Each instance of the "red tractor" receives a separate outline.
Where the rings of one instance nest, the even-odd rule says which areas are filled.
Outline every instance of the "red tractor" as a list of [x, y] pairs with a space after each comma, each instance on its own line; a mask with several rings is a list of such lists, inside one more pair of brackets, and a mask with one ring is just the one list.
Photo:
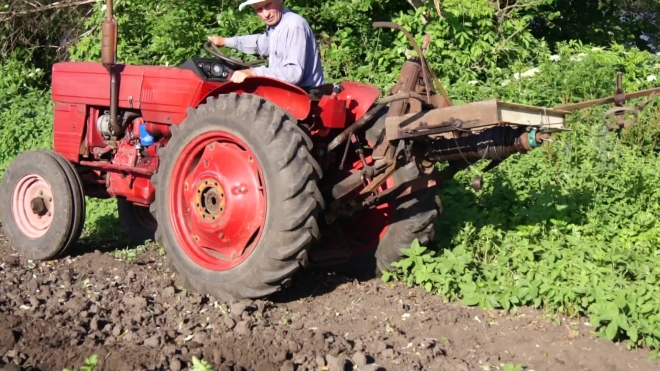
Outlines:
[[[24, 257], [35, 260], [56, 259], [74, 248], [84, 226], [85, 197], [117, 198], [121, 224], [134, 243], [153, 238], [165, 248], [169, 264], [190, 289], [222, 299], [266, 297], [288, 283], [296, 271], [311, 264], [348, 264], [372, 272], [387, 269], [416, 238], [424, 245], [433, 238], [433, 220], [443, 211], [435, 189], [445, 180], [479, 160], [492, 159], [491, 169], [512, 154], [529, 151], [543, 143], [553, 131], [564, 130], [564, 116], [571, 110], [543, 109], [492, 100], [454, 106], [424, 59], [423, 52], [407, 32], [391, 22], [375, 23], [374, 27], [393, 27], [405, 33], [419, 56], [404, 63], [396, 86], [383, 99], [378, 88], [355, 82], [341, 82], [306, 90], [270, 78], [250, 78], [240, 84], [229, 83], [231, 72], [255, 65], [228, 57], [208, 43], [204, 47], [217, 58], [191, 58], [179, 67], [140, 66], [116, 64], [116, 26], [112, 12], [112, 1], [108, 0], [107, 17], [103, 29], [102, 62], [66, 62], [53, 65], [52, 96], [54, 103], [54, 151], [31, 151], [19, 154], [7, 169], [1, 186], [3, 230], [11, 245]], [[449, 164], [440, 172], [435, 164], [440, 162]], [[475, 179], [474, 186], [480, 187], [481, 179]]]

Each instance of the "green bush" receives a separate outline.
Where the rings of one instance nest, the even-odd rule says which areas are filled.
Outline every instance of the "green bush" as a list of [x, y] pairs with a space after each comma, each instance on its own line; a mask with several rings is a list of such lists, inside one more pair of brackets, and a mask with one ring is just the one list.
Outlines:
[[44, 71], [26, 64], [12, 57], [6, 63], [0, 64], [0, 176], [11, 160], [19, 153], [28, 149], [37, 148], [52, 148], [52, 117], [53, 111], [48, 91], [43, 86]]

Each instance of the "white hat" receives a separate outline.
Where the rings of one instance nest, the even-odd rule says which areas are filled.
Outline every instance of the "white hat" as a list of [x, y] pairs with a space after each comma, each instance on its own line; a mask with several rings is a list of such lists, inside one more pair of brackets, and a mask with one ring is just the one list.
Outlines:
[[248, 5], [255, 4], [267, 1], [268, 0], [247, 0], [245, 1], [239, 5], [239, 11], [242, 11], [244, 7]]

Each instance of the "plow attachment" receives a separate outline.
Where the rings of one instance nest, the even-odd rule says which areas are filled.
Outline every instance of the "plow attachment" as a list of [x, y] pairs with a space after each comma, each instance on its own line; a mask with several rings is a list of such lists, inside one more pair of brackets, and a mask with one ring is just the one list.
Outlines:
[[[608, 104], [615, 104], [604, 116], [604, 125], [609, 129], [617, 131], [635, 124], [640, 111], [660, 92], [660, 87], [626, 94], [623, 88], [621, 72], [617, 73], [615, 94], [610, 97], [552, 107], [541, 107], [505, 102], [495, 99], [456, 105], [452, 104], [445, 91], [424, 58], [423, 53], [428, 42], [426, 37], [424, 47], [420, 48], [405, 28], [390, 22], [377, 22], [373, 26], [394, 28], [405, 34], [419, 56], [404, 63], [396, 86], [365, 115], [333, 140], [328, 147], [331, 151], [348, 142], [343, 150], [345, 158], [352, 137], [364, 127], [374, 125], [373, 121], [381, 120], [383, 128], [379, 141], [374, 145], [371, 155], [372, 162], [334, 186], [333, 191], [334, 200], [325, 219], [330, 222], [340, 215], [349, 216], [361, 211], [426, 188], [439, 186], [459, 172], [483, 160], [492, 160], [483, 171], [489, 171], [515, 153], [525, 153], [541, 146], [556, 132], [567, 131], [566, 117], [577, 110]], [[632, 107], [625, 106], [626, 100], [649, 96], [649, 99]], [[397, 186], [379, 192], [379, 187], [393, 178]], [[387, 103], [391, 103], [384, 118], [374, 119], [376, 112], [383, 109]], [[472, 186], [476, 189], [483, 187], [483, 179], [478, 176], [473, 179]], [[441, 172], [437, 170], [435, 163], [449, 163]], [[341, 199], [360, 188], [358, 197]]]

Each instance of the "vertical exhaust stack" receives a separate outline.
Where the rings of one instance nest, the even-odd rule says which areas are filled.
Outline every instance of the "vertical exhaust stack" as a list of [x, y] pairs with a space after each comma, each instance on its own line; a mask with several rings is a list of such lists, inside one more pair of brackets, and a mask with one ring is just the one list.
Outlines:
[[102, 64], [108, 69], [111, 78], [110, 85], [110, 128], [114, 137], [121, 133], [121, 127], [117, 122], [118, 112], [118, 105], [117, 72], [115, 68], [116, 62], [117, 38], [117, 24], [113, 14], [113, 4], [112, 0], [106, 0], [106, 17], [103, 23], [102, 30]]

